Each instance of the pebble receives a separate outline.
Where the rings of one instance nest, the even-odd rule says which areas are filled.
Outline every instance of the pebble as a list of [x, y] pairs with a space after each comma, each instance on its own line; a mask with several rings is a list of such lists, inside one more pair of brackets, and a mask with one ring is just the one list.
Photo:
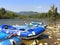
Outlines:
[[49, 36], [49, 40], [50, 39], [53, 37]]
[[55, 36], [60, 37], [60, 33], [56, 33], [58, 34]]
[[30, 45], [35, 45], [37, 43], [35, 42], [34, 42]]
[[60, 39], [56, 39], [59, 41], [60, 41]]
[[57, 42], [54, 42], [54, 44], [57, 44]]
[[54, 29], [54, 27], [47, 26], [49, 27], [46, 28], [50, 29]]
[[36, 45], [36, 41], [38, 44], [39, 41], [38, 40], [34, 40], [32, 44], [30, 45]]
[[48, 43], [43, 43], [46, 45], [48, 45]]
[[43, 43], [38, 44], [41, 45], [43, 45]]

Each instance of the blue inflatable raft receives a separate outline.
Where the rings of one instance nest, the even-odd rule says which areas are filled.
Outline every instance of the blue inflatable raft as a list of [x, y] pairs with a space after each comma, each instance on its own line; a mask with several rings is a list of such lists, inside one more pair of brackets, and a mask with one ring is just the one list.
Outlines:
[[[2, 25], [2, 26], [0, 26], [0, 32], [3, 32], [6, 33], [10, 35], [10, 34], [16, 34], [17, 36], [20, 36], [21, 38], [23, 38], [23, 39], [32, 39], [32, 38], [35, 38], [38, 37], [40, 34], [45, 31], [46, 28], [46, 25], [40, 25], [35, 27], [29, 27], [27, 26], [26, 28], [24, 26], [21, 26], [24, 27], [24, 28], [21, 29], [19, 26], [20, 29], [14, 27], [9, 25]], [[7, 26], [6, 28], [5, 26]], [[27, 27], [28, 27], [28, 28]]]
[[13, 30], [17, 30], [18, 29], [10, 25], [4, 24], [2, 25], [0, 25], [0, 30], [7, 29]]
[[21, 38], [20, 38], [17, 36], [9, 38], [8, 37], [9, 35], [3, 32], [0, 32], [0, 45], [21, 45]]
[[39, 26], [41, 27], [37, 27], [28, 29], [18, 31], [17, 35], [21, 37], [23, 39], [29, 39], [36, 38], [43, 32], [44, 32], [46, 27], [44, 26]]
[[31, 22], [29, 23], [25, 23], [26, 25], [30, 27], [31, 26], [35, 26], [35, 27], [40, 25], [44, 25], [43, 24], [42, 22]]

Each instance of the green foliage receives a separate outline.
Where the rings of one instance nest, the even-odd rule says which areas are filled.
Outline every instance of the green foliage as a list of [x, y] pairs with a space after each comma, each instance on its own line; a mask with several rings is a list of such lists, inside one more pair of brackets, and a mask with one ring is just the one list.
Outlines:
[[52, 7], [51, 5], [51, 9], [46, 13], [41, 13], [31, 16], [28, 17], [33, 18], [42, 18], [52, 20], [57, 21], [55, 20], [60, 18], [60, 15], [57, 11], [57, 6], [56, 8], [54, 4]]
[[3, 8], [0, 9], [0, 14], [3, 15], [6, 13], [5, 9]]
[[56, 7], [53, 5], [50, 10], [49, 10], [47, 15], [49, 18], [50, 19], [56, 21], [54, 20], [58, 19], [59, 15], [57, 11], [57, 7]]
[[54, 4], [52, 7], [51, 5], [51, 9], [46, 13], [39, 13], [32, 15], [33, 14], [29, 15], [23, 15], [17, 14], [14, 12], [8, 11], [4, 9], [6, 8], [1, 8], [0, 11], [0, 19], [19, 19], [32, 18], [41, 18], [48, 19], [55, 20], [60, 18], [60, 15], [57, 11], [57, 6], [56, 8]]
[[21, 19], [23, 19], [28, 17], [28, 16], [16, 14], [16, 13], [10, 11], [6, 11], [5, 8], [1, 8], [0, 11], [0, 19], [18, 19], [16, 18]]

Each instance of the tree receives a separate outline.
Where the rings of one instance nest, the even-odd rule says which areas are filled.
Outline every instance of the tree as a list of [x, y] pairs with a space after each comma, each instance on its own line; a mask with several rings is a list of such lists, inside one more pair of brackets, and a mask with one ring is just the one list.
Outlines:
[[3, 15], [7, 12], [6, 11], [5, 8], [1, 8], [0, 10], [0, 14]]
[[58, 13], [57, 10], [57, 6], [56, 8], [54, 4], [52, 7], [51, 5], [51, 9], [48, 11], [48, 17], [53, 20], [55, 21], [57, 17]]

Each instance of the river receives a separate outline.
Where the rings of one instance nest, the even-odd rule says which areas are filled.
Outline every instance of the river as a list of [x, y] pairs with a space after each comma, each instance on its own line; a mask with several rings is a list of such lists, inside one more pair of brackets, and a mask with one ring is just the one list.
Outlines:
[[25, 20], [17, 19], [0, 19], [0, 26], [2, 24], [6, 24], [15, 25], [13, 24], [23, 25], [28, 22], [34, 22], [32, 21], [37, 22], [42, 22], [46, 24], [49, 23], [44, 19], [23, 19]]

